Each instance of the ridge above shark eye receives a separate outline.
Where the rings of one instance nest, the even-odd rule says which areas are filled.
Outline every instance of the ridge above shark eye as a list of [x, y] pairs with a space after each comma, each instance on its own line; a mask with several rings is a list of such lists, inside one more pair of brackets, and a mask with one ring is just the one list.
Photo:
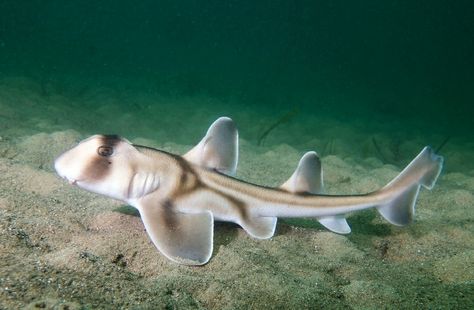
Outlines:
[[100, 146], [97, 150], [97, 152], [100, 156], [107, 157], [111, 156], [112, 155], [114, 151], [113, 147], [107, 146]]

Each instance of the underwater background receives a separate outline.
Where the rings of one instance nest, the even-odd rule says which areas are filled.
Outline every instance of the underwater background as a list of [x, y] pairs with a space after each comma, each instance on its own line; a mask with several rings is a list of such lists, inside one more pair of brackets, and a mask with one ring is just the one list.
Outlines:
[[[474, 120], [474, 2], [465, 0], [321, 1], [118, 1], [0, 0], [0, 308], [38, 307], [162, 309], [204, 308], [208, 309], [289, 308], [440, 308], [470, 309], [474, 307]], [[238, 178], [276, 187], [289, 177], [303, 152], [315, 149], [322, 157], [328, 194], [353, 194], [367, 192], [383, 186], [428, 144], [445, 157], [445, 169], [435, 189], [420, 193], [416, 222], [407, 228], [392, 227], [372, 210], [348, 216], [353, 234], [346, 236], [332, 234], [313, 220], [282, 220], [272, 241], [255, 241], [234, 225], [217, 224], [214, 256], [208, 265], [198, 268], [178, 266], [164, 259], [149, 242], [139, 218], [120, 203], [67, 186], [55, 174], [51, 165], [56, 156], [82, 139], [94, 133], [116, 133], [136, 142], [181, 154], [197, 143], [214, 120], [223, 115], [232, 117], [239, 129], [241, 148]]]
[[[474, 46], [473, 6], [471, 1], [365, 1], [353, 3], [341, 1], [142, 1], [133, 4], [117, 1], [33, 1], [24, 2], [4, 0], [0, 4], [0, 71], [4, 76], [24, 75], [44, 84], [50, 79], [67, 84], [63, 77], [90, 80], [91, 87], [109, 79], [121, 79], [144, 92], [154, 91], [164, 95], [196, 96], [204, 95], [226, 101], [232, 98], [237, 107], [273, 113], [298, 107], [301, 112], [336, 118], [349, 122], [356, 117], [374, 123], [397, 122], [396, 130], [411, 130], [408, 125], [430, 132], [463, 135], [472, 130]], [[111, 82], [117, 88], [123, 88]]]

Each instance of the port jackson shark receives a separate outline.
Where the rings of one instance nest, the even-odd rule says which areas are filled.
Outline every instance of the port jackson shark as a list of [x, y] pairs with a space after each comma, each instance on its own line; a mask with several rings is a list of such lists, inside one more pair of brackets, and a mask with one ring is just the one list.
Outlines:
[[214, 220], [235, 222], [253, 237], [261, 239], [271, 238], [274, 234], [278, 218], [313, 217], [333, 233], [348, 234], [351, 230], [344, 216], [349, 213], [374, 207], [391, 224], [402, 226], [410, 223], [414, 216], [416, 200], [421, 186], [432, 189], [443, 167], [443, 158], [435, 153], [430, 147], [425, 147], [399, 175], [381, 189], [362, 195], [324, 195], [321, 162], [316, 152], [308, 152], [302, 157], [295, 171], [289, 179], [278, 188], [271, 188], [253, 184], [234, 178], [238, 160], [238, 134], [235, 124], [230, 118], [221, 117], [212, 124], [203, 139], [187, 153], [182, 156], [131, 143], [125, 139], [115, 135], [96, 135], [84, 140], [58, 157], [54, 164], [58, 175], [80, 188], [123, 201], [138, 209], [149, 237], [160, 252], [175, 262], [188, 265], [203, 265], [210, 260], [213, 250]]

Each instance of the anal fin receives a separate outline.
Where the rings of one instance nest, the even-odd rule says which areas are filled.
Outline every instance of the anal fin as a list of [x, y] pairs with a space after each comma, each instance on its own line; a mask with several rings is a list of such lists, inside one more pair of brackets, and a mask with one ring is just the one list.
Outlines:
[[327, 216], [325, 217], [321, 217], [317, 218], [320, 223], [328, 229], [336, 233], [343, 234], [348, 234], [352, 231], [348, 224], [344, 216]]

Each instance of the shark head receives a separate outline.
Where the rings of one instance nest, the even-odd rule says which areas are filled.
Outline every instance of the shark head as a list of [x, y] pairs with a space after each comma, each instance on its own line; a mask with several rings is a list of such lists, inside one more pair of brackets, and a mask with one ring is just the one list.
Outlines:
[[92, 192], [105, 195], [120, 200], [126, 200], [129, 191], [130, 181], [133, 177], [134, 171], [133, 160], [129, 160], [135, 156], [137, 151], [130, 142], [116, 135], [95, 135], [82, 141], [76, 146], [60, 155], [55, 161], [54, 166], [59, 176], [67, 180], [70, 184], [75, 185]]

